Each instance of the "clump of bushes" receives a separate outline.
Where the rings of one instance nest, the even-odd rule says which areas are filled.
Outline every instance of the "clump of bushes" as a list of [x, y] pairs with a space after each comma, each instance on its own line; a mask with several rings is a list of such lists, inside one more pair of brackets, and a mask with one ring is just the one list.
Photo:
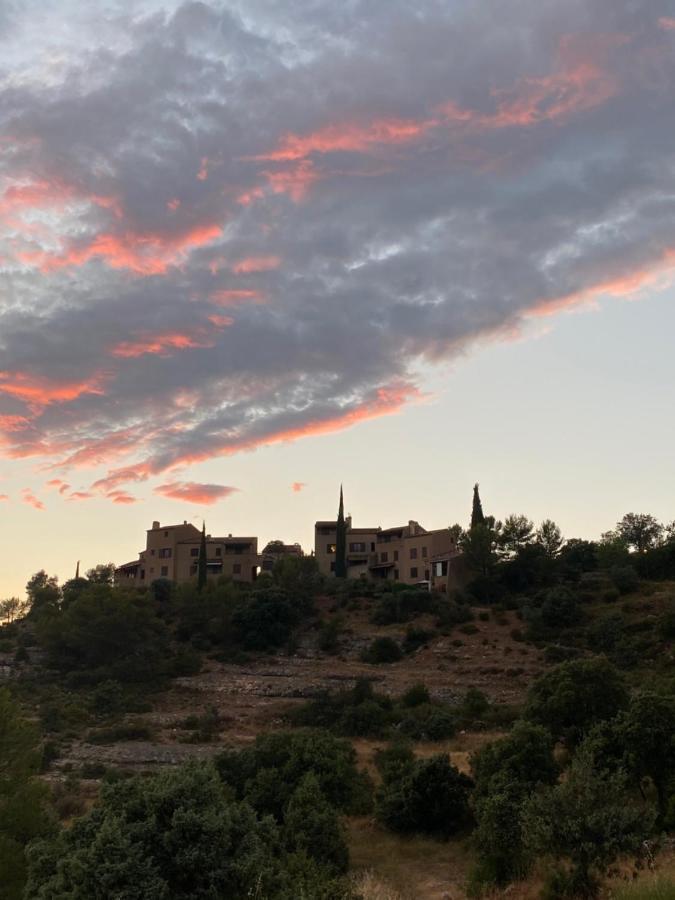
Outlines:
[[376, 800], [376, 816], [381, 823], [391, 830], [403, 833], [420, 832], [443, 838], [447, 838], [463, 829], [470, 820], [468, 800], [472, 780], [451, 764], [448, 757], [442, 754], [429, 759], [415, 760], [411, 753], [407, 754], [403, 751], [396, 760], [389, 756], [379, 758], [378, 762], [383, 779]]
[[382, 737], [400, 735], [412, 740], [440, 741], [452, 737], [459, 727], [467, 728], [491, 725], [503, 726], [511, 723], [516, 715], [511, 708], [491, 705], [486, 696], [476, 689], [469, 689], [460, 704], [454, 706], [432, 699], [426, 686], [422, 684], [414, 684], [400, 698], [392, 700], [389, 696], [376, 693], [368, 680], [361, 680], [350, 690], [332, 694], [326, 693], [289, 713], [289, 719], [295, 725], [326, 728], [337, 734], [352, 737]]
[[403, 658], [403, 652], [399, 644], [391, 638], [386, 636], [376, 638], [372, 642], [361, 654], [361, 660], [373, 664], [381, 664], [397, 662]]
[[217, 708], [212, 706], [200, 715], [192, 715], [186, 718], [182, 723], [182, 727], [191, 732], [187, 742], [191, 743], [208, 743], [218, 736], [223, 726], [223, 720]]

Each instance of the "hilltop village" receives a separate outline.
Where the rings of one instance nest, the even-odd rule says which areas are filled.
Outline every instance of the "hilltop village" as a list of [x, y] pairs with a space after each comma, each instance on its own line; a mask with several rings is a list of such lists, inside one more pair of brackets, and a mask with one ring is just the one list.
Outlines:
[[[343, 494], [341, 488], [337, 519], [315, 522], [313, 556], [322, 575], [396, 582], [445, 591], [459, 583], [460, 553], [454, 532], [448, 528], [428, 530], [412, 519], [405, 525], [386, 528], [380, 526], [356, 527], [350, 515], [345, 517]], [[144, 586], [159, 578], [181, 584], [197, 578], [203, 545], [207, 578], [228, 577], [234, 581], [250, 583], [256, 580], [259, 572], [271, 572], [276, 561], [285, 557], [303, 557], [303, 551], [299, 544], [285, 544], [281, 541], [270, 541], [260, 552], [256, 536], [214, 536], [186, 521], [181, 524], [167, 525], [155, 521], [147, 532], [146, 545], [136, 560], [123, 564], [116, 569], [115, 578], [121, 584]]]

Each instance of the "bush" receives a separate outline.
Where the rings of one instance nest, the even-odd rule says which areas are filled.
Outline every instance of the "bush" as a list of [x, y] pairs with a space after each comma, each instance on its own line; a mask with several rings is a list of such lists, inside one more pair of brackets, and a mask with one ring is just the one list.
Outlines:
[[553, 738], [544, 728], [519, 721], [506, 737], [487, 744], [471, 758], [472, 770], [476, 785], [471, 801], [477, 824], [474, 840], [479, 854], [479, 864], [471, 880], [501, 885], [516, 877], [524, 877], [530, 867], [531, 857], [524, 843], [521, 822], [525, 802], [537, 785], [554, 783], [559, 772], [553, 756]]
[[419, 740], [437, 741], [449, 738], [455, 734], [457, 725], [455, 715], [448, 709], [428, 703], [416, 706], [403, 715], [398, 724], [399, 731], [410, 739]]
[[412, 686], [402, 695], [401, 700], [402, 704], [407, 707], [413, 707], [430, 702], [430, 695], [426, 685], [419, 683]]
[[528, 800], [523, 813], [523, 831], [532, 853], [552, 857], [556, 862], [567, 861], [572, 868], [564, 874], [565, 890], [572, 890], [572, 896], [596, 896], [599, 878], [619, 856], [638, 853], [643, 842], [649, 834], [655, 821], [655, 811], [633, 800], [624, 774], [597, 773], [591, 754], [581, 751], [576, 755], [564, 780], [558, 784], [543, 789]]
[[429, 591], [405, 588], [394, 593], [381, 596], [373, 613], [372, 620], [374, 624], [383, 625], [405, 623], [418, 616], [432, 611], [434, 606], [434, 597]]
[[[47, 802], [47, 788], [37, 777], [41, 761], [36, 730], [21, 718], [18, 707], [6, 689], [0, 687], [0, 891], [4, 900], [20, 900], [24, 895], [24, 886], [26, 875], [26, 863], [25, 850], [31, 840], [49, 833], [53, 825], [52, 817], [49, 813]], [[29, 892], [25, 896], [31, 897], [35, 896]]]
[[627, 706], [628, 698], [626, 687], [620, 674], [605, 658], [574, 660], [562, 663], [538, 678], [528, 692], [524, 716], [531, 721], [546, 726], [556, 738], [563, 738], [572, 745], [578, 743], [586, 732], [596, 723], [610, 719]]
[[146, 777], [138, 777], [102, 786], [100, 804], [53, 840], [31, 845], [28, 896], [37, 900], [83, 900], [94, 897], [142, 897], [151, 900], [251, 896], [256, 892], [270, 898], [288, 897], [288, 876], [283, 863], [281, 834], [270, 820], [259, 820], [249, 805], [227, 798], [211, 765], [191, 764], [177, 770]]
[[581, 621], [581, 611], [577, 600], [573, 593], [564, 587], [560, 587], [547, 590], [541, 608], [541, 621], [546, 628], [555, 629], [571, 627]]
[[285, 811], [283, 833], [286, 846], [290, 852], [306, 854], [336, 873], [345, 873], [348, 867], [349, 855], [344, 832], [334, 807], [329, 804], [322, 793], [316, 776], [309, 772], [300, 783], [292, 795]]
[[336, 653], [339, 649], [340, 644], [339, 638], [342, 627], [341, 621], [337, 618], [334, 618], [321, 623], [318, 642], [318, 646], [321, 651], [332, 654]]
[[207, 743], [213, 740], [220, 733], [222, 726], [222, 719], [216, 707], [212, 706], [205, 712], [199, 716], [194, 715], [189, 717], [182, 723], [182, 727], [193, 732], [190, 738], [190, 742], [195, 743]]
[[166, 675], [169, 657], [169, 634], [166, 626], [156, 615], [154, 605], [147, 596], [136, 591], [115, 590], [107, 585], [96, 584], [91, 586], [65, 607], [41, 611], [36, 623], [36, 634], [41, 645], [47, 652], [49, 663], [63, 672], [80, 673], [79, 680], [93, 683], [110, 680], [125, 682], [149, 682]]
[[260, 735], [252, 746], [241, 751], [227, 751], [214, 758], [222, 780], [231, 787], [239, 799], [246, 798], [260, 815], [272, 814], [279, 822], [293, 793], [307, 774], [312, 773], [316, 776], [320, 791], [333, 806], [345, 812], [356, 813], [368, 811], [372, 797], [372, 786], [368, 777], [357, 770], [355, 752], [350, 742], [339, 739], [324, 731], [306, 731], [294, 732], [274, 732]]
[[471, 780], [450, 763], [447, 756], [441, 755], [429, 759], [417, 761], [410, 766], [391, 771], [389, 776], [378, 793], [376, 812], [378, 820], [392, 830], [404, 833], [415, 832], [429, 833], [441, 837], [447, 837], [463, 828], [469, 819], [468, 796]]
[[609, 569], [609, 575], [614, 585], [621, 595], [626, 594], [636, 591], [639, 585], [639, 577], [637, 571], [631, 565], [614, 566]]
[[378, 637], [370, 645], [361, 655], [362, 661], [374, 664], [380, 664], [397, 662], [402, 659], [403, 653], [398, 643], [391, 638], [387, 637]]
[[423, 629], [409, 626], [406, 631], [405, 637], [403, 642], [402, 649], [405, 654], [411, 654], [421, 647], [426, 646], [433, 637], [433, 633]]
[[285, 592], [272, 588], [257, 591], [250, 599], [241, 602], [232, 615], [232, 623], [239, 642], [245, 650], [266, 650], [282, 646], [289, 640], [293, 628], [299, 621], [299, 611], [292, 606]]

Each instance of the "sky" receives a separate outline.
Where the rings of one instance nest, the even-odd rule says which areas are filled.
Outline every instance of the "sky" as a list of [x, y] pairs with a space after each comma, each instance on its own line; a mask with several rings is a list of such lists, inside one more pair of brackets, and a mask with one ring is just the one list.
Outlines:
[[628, 510], [674, 519], [672, 462], [675, 235], [675, 0], [488, 0], [479, 4], [465, 0], [232, 0], [225, 2], [0, 0], [0, 597], [21, 593], [30, 574], [43, 567], [65, 580], [81, 565], [134, 559], [153, 520], [207, 522], [208, 531], [299, 541], [310, 550], [315, 519], [334, 516], [340, 482], [355, 524], [392, 526], [414, 518], [430, 529], [468, 520], [473, 482], [479, 481], [486, 512], [555, 518], [568, 536], [596, 537]]

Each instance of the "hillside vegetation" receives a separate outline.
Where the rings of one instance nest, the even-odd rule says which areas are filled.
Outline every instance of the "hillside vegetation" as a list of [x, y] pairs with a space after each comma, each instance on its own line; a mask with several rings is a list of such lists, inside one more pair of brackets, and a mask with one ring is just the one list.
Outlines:
[[457, 536], [472, 574], [463, 588], [447, 596], [390, 583], [323, 579], [311, 558], [285, 559], [252, 586], [222, 581], [178, 586], [159, 580], [144, 591], [114, 586], [111, 567], [102, 566], [61, 586], [42, 571], [30, 580], [27, 609], [4, 605], [0, 658], [5, 676], [0, 692], [0, 885], [6, 898], [300, 898], [334, 900], [500, 896], [520, 898], [609, 897], [626, 900], [675, 896], [671, 837], [675, 824], [675, 539], [649, 517], [628, 516], [598, 543], [563, 539], [552, 521], [536, 530], [522, 515], [501, 523], [484, 516]]

